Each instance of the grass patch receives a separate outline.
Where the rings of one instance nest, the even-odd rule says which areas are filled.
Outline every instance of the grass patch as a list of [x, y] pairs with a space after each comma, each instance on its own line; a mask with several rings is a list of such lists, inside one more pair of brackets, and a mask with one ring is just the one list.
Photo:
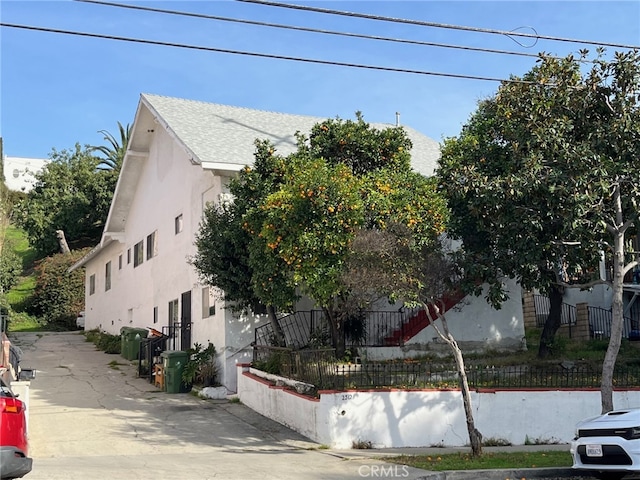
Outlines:
[[29, 272], [32, 268], [34, 263], [37, 258], [35, 250], [30, 247], [26, 233], [23, 230], [12, 225], [6, 227], [5, 237], [5, 241], [12, 246], [13, 251], [21, 258], [24, 271]]
[[36, 318], [26, 313], [22, 312], [17, 313], [13, 311], [10, 315], [9, 330], [11, 332], [39, 332], [45, 330], [41, 322]]
[[511, 446], [512, 444], [511, 442], [505, 439], [501, 438], [493, 437], [488, 437], [490, 438], [483, 439], [483, 446]]
[[500, 452], [484, 453], [481, 457], [473, 458], [471, 454], [461, 453], [428, 456], [424, 455], [389, 457], [382, 458], [385, 462], [395, 463], [432, 471], [459, 470], [498, 469], [536, 468], [557, 467], [572, 467], [572, 459], [569, 451], [541, 451], [537, 452]]
[[36, 281], [35, 276], [20, 276], [15, 286], [12, 287], [6, 294], [7, 301], [15, 311], [20, 312], [24, 311], [28, 301], [32, 296], [35, 289]]

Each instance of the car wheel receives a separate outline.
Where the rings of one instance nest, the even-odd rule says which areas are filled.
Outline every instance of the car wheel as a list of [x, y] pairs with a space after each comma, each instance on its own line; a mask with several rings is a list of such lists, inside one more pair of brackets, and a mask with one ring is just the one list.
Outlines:
[[601, 480], [620, 480], [624, 478], [627, 474], [628, 473], [622, 472], [613, 472], [604, 471], [596, 473], [596, 478], [600, 479]]

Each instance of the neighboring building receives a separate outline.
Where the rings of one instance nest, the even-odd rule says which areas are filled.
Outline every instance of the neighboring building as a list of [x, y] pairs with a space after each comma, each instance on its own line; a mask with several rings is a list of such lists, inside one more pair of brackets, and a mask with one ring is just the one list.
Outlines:
[[35, 174], [41, 171], [50, 160], [46, 159], [41, 159], [14, 157], [4, 156], [3, 161], [4, 181], [8, 189], [14, 191], [18, 191], [29, 192], [35, 183]]
[[[191, 345], [213, 343], [221, 356], [221, 383], [231, 391], [236, 391], [236, 364], [251, 361], [255, 328], [267, 322], [266, 316], [237, 316], [228, 311], [213, 290], [199, 283], [197, 273], [187, 260], [195, 253], [194, 239], [207, 203], [225, 201], [228, 194], [228, 182], [241, 168], [253, 162], [256, 138], [270, 140], [280, 154], [286, 155], [296, 150], [295, 132], [309, 132], [312, 126], [327, 118], [285, 114], [143, 94], [138, 106], [127, 151], [100, 244], [72, 268], [86, 267], [85, 326], [87, 330], [95, 328], [117, 335], [123, 327], [153, 328], [158, 330], [171, 325], [181, 325], [181, 333], [171, 347], [185, 349]], [[476, 325], [483, 321], [476, 310], [472, 313], [479, 336], [468, 335], [481, 342], [493, 335], [492, 341], [508, 337], [520, 340], [524, 334], [521, 310], [492, 311], [486, 328], [477, 329]], [[439, 144], [409, 127], [404, 127], [413, 144], [412, 159], [414, 169], [426, 175], [433, 175], [439, 155]], [[370, 124], [379, 129], [394, 126], [390, 124]], [[495, 325], [508, 326], [508, 335]], [[520, 307], [519, 289], [514, 302]]]

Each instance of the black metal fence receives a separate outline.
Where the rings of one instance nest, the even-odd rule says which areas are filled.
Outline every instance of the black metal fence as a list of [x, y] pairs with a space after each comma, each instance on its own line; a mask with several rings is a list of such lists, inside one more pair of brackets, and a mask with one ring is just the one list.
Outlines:
[[[361, 323], [356, 330], [345, 327], [345, 343], [348, 347], [355, 346], [402, 346], [404, 342], [404, 329], [413, 316], [417, 314], [418, 310], [401, 309], [394, 311], [364, 311], [357, 321]], [[284, 335], [286, 346], [293, 349], [299, 349], [309, 346], [326, 344], [330, 343], [330, 328], [322, 310], [312, 310], [310, 311], [301, 311], [279, 318], [278, 323]], [[261, 346], [272, 346], [277, 344], [273, 327], [270, 322], [255, 329], [254, 345]]]
[[[537, 327], [542, 328], [544, 325], [550, 310], [550, 301], [548, 297], [541, 295], [534, 295], [534, 303], [536, 315], [536, 321]], [[561, 312], [561, 326], [575, 326], [577, 323], [577, 310], [575, 306], [566, 303], [562, 303]]]
[[[589, 329], [591, 338], [602, 339], [610, 338], [612, 317], [612, 310], [599, 307], [587, 306], [588, 315]], [[640, 312], [634, 310], [631, 315], [624, 315], [623, 332], [623, 338], [640, 337]], [[534, 304], [536, 315], [536, 323], [537, 327], [542, 328], [548, 315], [550, 307], [550, 302], [548, 297], [540, 295], [534, 295]], [[577, 325], [577, 307], [563, 302], [561, 314], [561, 326], [567, 326], [571, 338], [572, 328]]]
[[[592, 338], [609, 338], [611, 333], [612, 312], [610, 310], [598, 307], [588, 306], [589, 318], [589, 326]], [[623, 338], [629, 338], [632, 328], [632, 323], [630, 317], [625, 316], [623, 324]]]
[[147, 378], [149, 383], [153, 383], [153, 365], [161, 363], [161, 353], [167, 349], [168, 336], [164, 334], [160, 336], [154, 336], [141, 339], [138, 355], [138, 378]]
[[[338, 390], [388, 388], [459, 388], [459, 375], [455, 365], [413, 361], [393, 362], [338, 363], [332, 349], [293, 351], [285, 348], [265, 347], [259, 349], [258, 359], [253, 365], [259, 369], [266, 369], [281, 376], [313, 385], [317, 390], [328, 389]], [[509, 389], [556, 388], [583, 389], [581, 388], [600, 388], [602, 371], [598, 368], [573, 365], [555, 365], [535, 366], [531, 365], [503, 366], [469, 365], [465, 368], [469, 385], [471, 389], [492, 388]], [[631, 388], [640, 386], [640, 367], [625, 367], [615, 369], [613, 383], [615, 388]]]

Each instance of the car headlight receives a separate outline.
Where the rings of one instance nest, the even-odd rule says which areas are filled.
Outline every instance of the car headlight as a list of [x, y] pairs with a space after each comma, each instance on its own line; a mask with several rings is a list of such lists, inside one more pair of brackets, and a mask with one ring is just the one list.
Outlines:
[[640, 439], [640, 426], [636, 426], [638, 427], [632, 427], [630, 430], [630, 434], [629, 438], [632, 439]]

